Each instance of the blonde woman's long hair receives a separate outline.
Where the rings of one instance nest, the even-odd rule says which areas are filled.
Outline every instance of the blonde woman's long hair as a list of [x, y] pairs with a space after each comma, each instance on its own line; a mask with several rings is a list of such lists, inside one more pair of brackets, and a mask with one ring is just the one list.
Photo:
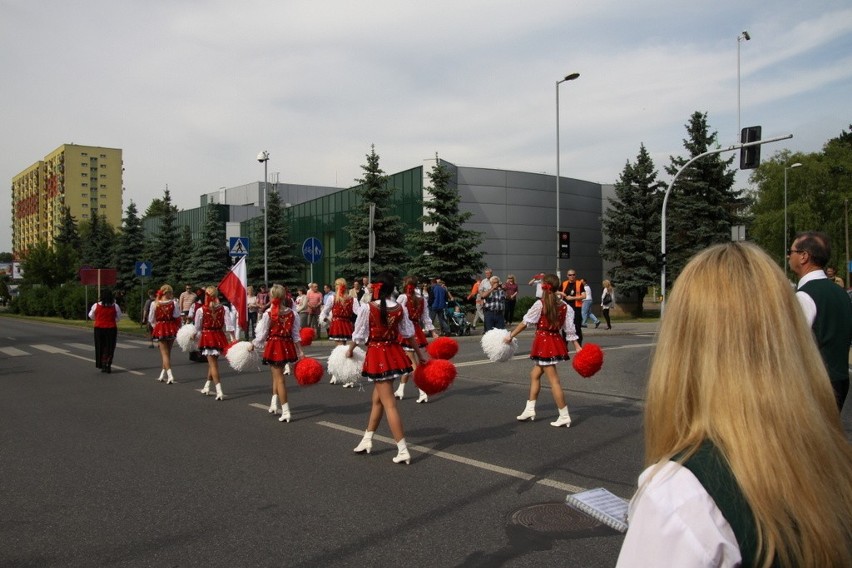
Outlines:
[[347, 286], [347, 282], [345, 278], [338, 278], [334, 281], [335, 289], [335, 302], [339, 303], [343, 303], [347, 301], [349, 297]]
[[556, 327], [560, 326], [558, 306], [561, 301], [557, 294], [560, 284], [559, 277], [554, 274], [546, 274], [542, 280], [542, 295], [541, 299], [543, 306], [543, 312], [547, 320], [551, 326]]
[[[694, 257], [683, 270], [669, 295], [651, 366], [645, 412], [646, 466], [658, 463], [684, 451], [683, 461], [705, 441], [712, 442], [727, 462], [754, 514], [758, 536], [758, 565], [769, 566], [775, 556], [784, 566], [852, 566], [852, 451], [844, 433], [825, 367], [795, 295], [781, 269], [761, 249], [745, 242], [712, 246]], [[738, 293], [752, 290], [759, 281], [759, 295], [740, 297]], [[719, 295], [721, 288], [735, 293]]]

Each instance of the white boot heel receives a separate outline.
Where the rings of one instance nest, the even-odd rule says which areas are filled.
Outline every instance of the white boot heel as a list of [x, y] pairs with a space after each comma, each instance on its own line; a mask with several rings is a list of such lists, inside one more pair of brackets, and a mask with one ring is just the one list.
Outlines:
[[169, 370], [166, 370], [167, 379], [166, 384], [172, 384], [175, 382], [174, 379], [171, 369], [167, 369]]
[[418, 403], [428, 403], [429, 399], [428, 400], [428, 396], [424, 391], [420, 390], [418, 399], [415, 401]]
[[356, 447], [353, 451], [356, 453], [361, 453], [365, 452], [368, 454], [370, 454], [372, 447], [372, 440], [373, 432], [367, 431], [361, 441]]
[[165, 378], [166, 372], [166, 371], [167, 370], [163, 369], [157, 379], [158, 382], [163, 382]]
[[394, 397], [400, 400], [404, 399], [404, 390], [405, 384], [401, 382], [399, 386], [394, 393]]
[[291, 414], [289, 408], [289, 403], [285, 403], [281, 405], [281, 417], [279, 418], [279, 422], [285, 422], [289, 423], [291, 419]]
[[210, 387], [212, 383], [212, 381], [208, 380], [205, 384], [201, 391], [201, 393], [205, 395], [206, 396], [210, 394]]
[[268, 411], [271, 414], [277, 414], [278, 410], [278, 396], [276, 395], [272, 395], [271, 402]]
[[556, 427], [570, 427], [571, 423], [571, 419], [569, 415], [567, 405], [563, 408], [559, 409], [559, 416], [556, 421], [550, 423], [551, 426]]
[[535, 411], [535, 407], [536, 401], [527, 401], [526, 407], [524, 411], [519, 415], [515, 418], [519, 421], [527, 421], [525, 420], [534, 421], [536, 414]]
[[221, 401], [224, 397], [221, 384], [216, 384], [216, 395], [215, 400]]
[[398, 450], [398, 454], [393, 459], [393, 463], [400, 463], [404, 462], [409, 466], [411, 458], [410, 454], [406, 447]]

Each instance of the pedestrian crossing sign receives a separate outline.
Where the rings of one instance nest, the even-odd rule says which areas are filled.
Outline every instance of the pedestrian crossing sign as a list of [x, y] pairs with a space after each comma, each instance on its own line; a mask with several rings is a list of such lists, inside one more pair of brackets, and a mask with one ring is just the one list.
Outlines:
[[249, 251], [249, 238], [245, 237], [230, 237], [229, 242], [229, 255], [232, 257], [240, 257], [247, 256]]

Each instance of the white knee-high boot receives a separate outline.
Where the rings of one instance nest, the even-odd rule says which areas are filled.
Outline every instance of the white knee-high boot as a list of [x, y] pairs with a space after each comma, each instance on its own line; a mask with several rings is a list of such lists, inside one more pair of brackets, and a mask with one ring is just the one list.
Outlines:
[[559, 409], [559, 416], [556, 421], [550, 423], [550, 425], [556, 427], [560, 427], [564, 426], [569, 428], [571, 424], [571, 419], [568, 412], [567, 404], [565, 407]]
[[521, 414], [516, 417], [518, 421], [523, 421], [527, 420], [534, 421], [536, 414], [535, 410], [536, 400], [528, 400], [526, 404], [526, 408]]

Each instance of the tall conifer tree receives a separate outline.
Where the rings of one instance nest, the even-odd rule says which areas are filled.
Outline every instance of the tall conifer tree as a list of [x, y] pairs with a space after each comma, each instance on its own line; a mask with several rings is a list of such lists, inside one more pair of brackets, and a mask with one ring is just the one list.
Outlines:
[[143, 227], [135, 203], [131, 200], [126, 209], [121, 232], [117, 239], [115, 262], [115, 266], [117, 270], [117, 278], [116, 289], [126, 292], [139, 282], [135, 274], [135, 262], [144, 260], [144, 250], [145, 244]]
[[459, 211], [460, 196], [453, 179], [453, 172], [436, 156], [436, 163], [427, 174], [431, 184], [427, 190], [431, 197], [423, 203], [427, 213], [419, 220], [428, 226], [428, 230], [411, 232], [408, 236], [409, 241], [420, 254], [411, 261], [409, 272], [422, 278], [441, 277], [454, 294], [466, 294], [472, 281], [472, 276], [480, 273], [485, 265], [481, 248], [483, 240], [482, 233], [465, 229], [464, 224], [473, 214]]
[[601, 248], [602, 257], [614, 264], [608, 276], [618, 291], [637, 302], [637, 315], [642, 316], [642, 304], [648, 288], [659, 282], [660, 214], [662, 183], [658, 181], [653, 162], [643, 143], [634, 164], [627, 163], [614, 187], [616, 199], [610, 198], [602, 221], [603, 231], [607, 238]]
[[207, 205], [205, 224], [201, 237], [194, 247], [191, 261], [182, 279], [196, 286], [215, 285], [219, 282], [231, 266], [226, 243], [226, 234], [224, 224], [220, 218], [219, 208], [215, 205]]
[[368, 274], [369, 213], [370, 203], [375, 204], [375, 212], [373, 229], [375, 234], [375, 253], [371, 265], [372, 273], [388, 272], [398, 277], [403, 274], [409, 259], [406, 251], [402, 246], [404, 239], [404, 226], [399, 216], [388, 215], [394, 196], [394, 188], [389, 186], [388, 179], [379, 165], [379, 156], [375, 151], [375, 147], [371, 145], [371, 153], [366, 155], [367, 163], [361, 166], [365, 176], [357, 181], [361, 184], [354, 189], [359, 199], [358, 205], [349, 213], [348, 220], [349, 241], [346, 249], [337, 254], [344, 262], [339, 269], [343, 277], [352, 280]]
[[[177, 243], [179, 234], [176, 224], [176, 208], [172, 206], [169, 189], [167, 187], [164, 191], [164, 196], [158, 208], [160, 222], [157, 232], [149, 243], [146, 254], [152, 262], [153, 268], [152, 270], [156, 288], [166, 282], [175, 287], [181, 279], [181, 267], [177, 266], [172, 252]], [[158, 199], [151, 204], [160, 203]]]

